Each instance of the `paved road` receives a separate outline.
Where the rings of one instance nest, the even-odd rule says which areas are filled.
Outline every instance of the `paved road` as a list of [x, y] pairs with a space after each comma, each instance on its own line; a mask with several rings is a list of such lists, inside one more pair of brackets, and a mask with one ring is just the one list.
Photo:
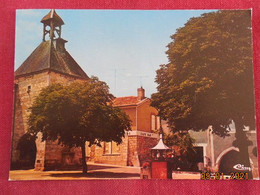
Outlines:
[[[34, 171], [33, 169], [29, 170], [16, 170], [10, 171], [10, 180], [83, 180], [106, 179], [140, 179], [140, 167], [131, 167], [99, 164], [88, 162], [88, 174], [82, 174], [81, 170], [75, 171]], [[173, 179], [200, 179], [200, 173], [177, 172], [173, 172]]]
[[140, 168], [138, 167], [130, 167], [120, 166], [108, 165], [100, 164], [88, 163], [88, 170], [89, 170], [87, 174], [82, 174], [82, 172], [80, 171], [34, 171], [33, 169], [29, 170], [16, 170], [10, 171], [10, 175], [9, 176], [10, 180], [76, 180], [97, 179], [140, 179]]
[[200, 173], [194, 172], [186, 172], [174, 171], [172, 175], [172, 178], [175, 179], [197, 179], [197, 180], [201, 178]]

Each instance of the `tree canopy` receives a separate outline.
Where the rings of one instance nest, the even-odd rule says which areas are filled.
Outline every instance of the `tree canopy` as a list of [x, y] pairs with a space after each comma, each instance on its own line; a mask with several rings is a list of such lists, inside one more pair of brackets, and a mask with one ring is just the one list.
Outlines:
[[185, 132], [181, 132], [180, 131], [172, 133], [165, 135], [165, 136], [164, 140], [166, 145], [170, 147], [176, 146], [176, 148], [174, 148], [174, 150], [179, 150], [174, 152], [178, 152], [181, 155], [186, 155], [191, 153], [194, 152], [193, 143], [194, 145], [195, 140], [191, 137], [189, 133]]
[[[125, 131], [130, 130], [130, 119], [125, 113], [118, 108], [113, 107], [112, 104], [113, 95], [109, 93], [109, 89], [106, 83], [99, 81], [97, 78], [93, 77], [85, 82], [81, 83], [75, 82], [67, 86], [64, 86], [60, 84], [54, 84], [44, 88], [34, 102], [31, 108], [31, 113], [29, 119], [29, 133], [36, 135], [38, 132], [42, 132], [42, 141], [47, 140], [57, 141], [61, 144], [71, 147], [81, 147], [83, 160], [85, 159], [85, 142], [88, 141], [90, 146], [94, 144], [99, 145], [104, 141], [106, 142], [113, 141], [119, 144], [122, 142], [122, 137], [124, 137]], [[86, 172], [84, 169], [84, 161], [83, 164], [83, 171]]]
[[159, 84], [157, 88], [158, 92], [152, 95], [152, 106], [159, 108], [159, 114], [162, 118], [167, 120], [169, 125], [173, 131], [184, 130], [195, 130], [193, 131], [206, 130], [211, 125], [213, 133], [223, 137], [227, 136], [230, 129], [230, 124], [234, 121], [236, 129], [236, 140], [233, 144], [240, 149], [241, 161], [246, 166], [250, 166], [248, 154], [248, 146], [250, 142], [247, 138], [243, 130], [245, 126], [250, 126], [251, 130], [255, 128], [254, 95], [252, 55], [251, 19], [250, 10], [223, 10], [215, 12], [207, 13], [195, 18], [191, 18], [182, 28], [179, 28], [175, 34], [171, 36], [172, 42], [168, 44], [168, 49], [166, 53], [170, 62], [161, 66], [157, 71], [156, 82]]
[[179, 129], [186, 130], [192, 129], [196, 131], [207, 128], [211, 125], [214, 132], [221, 136], [226, 136], [232, 120], [239, 121], [244, 125], [251, 126], [253, 129], [255, 124], [254, 107], [253, 72], [252, 57], [251, 20], [250, 11], [246, 10], [240, 11], [221, 11], [204, 14], [200, 17], [192, 18], [171, 37], [173, 41], [168, 46], [167, 52], [169, 63], [161, 66], [157, 73], [156, 81], [158, 84], [158, 92], [152, 95], [152, 105], [160, 110], [160, 114], [163, 118], [168, 120], [170, 126], [174, 131]]

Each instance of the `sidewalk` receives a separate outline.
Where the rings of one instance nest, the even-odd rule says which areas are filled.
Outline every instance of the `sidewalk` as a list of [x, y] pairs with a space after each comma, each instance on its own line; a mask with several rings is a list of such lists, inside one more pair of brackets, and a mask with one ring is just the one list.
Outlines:
[[90, 180], [99, 179], [140, 179], [140, 169], [139, 167], [135, 167], [119, 166], [102, 164], [90, 163], [89, 161], [88, 166], [88, 173], [86, 174], [82, 174], [82, 171], [36, 171], [32, 169], [30, 170], [14, 170], [10, 171], [9, 176], [10, 180], [83, 180], [92, 179]]
[[194, 179], [199, 180], [201, 177], [200, 173], [196, 172], [191, 172], [177, 171], [173, 171], [172, 174], [172, 179]]

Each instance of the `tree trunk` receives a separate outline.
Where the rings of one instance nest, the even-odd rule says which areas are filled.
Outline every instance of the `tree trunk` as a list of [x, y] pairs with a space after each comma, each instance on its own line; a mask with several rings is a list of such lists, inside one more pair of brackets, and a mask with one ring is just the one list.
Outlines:
[[[252, 168], [251, 167], [249, 158], [248, 147], [249, 146], [251, 142], [248, 139], [244, 130], [243, 132], [244, 126], [242, 122], [238, 119], [234, 121], [235, 123], [236, 133], [235, 135], [236, 139], [233, 143], [234, 146], [237, 147], [238, 147], [240, 155], [239, 158], [241, 163], [239, 164], [244, 165], [244, 167]], [[239, 170], [236, 172], [247, 172], [248, 174], [248, 179], [253, 179], [252, 172], [252, 170], [239, 171]]]
[[82, 165], [83, 171], [82, 169], [83, 173], [83, 174], [88, 172], [87, 171], [86, 156], [85, 143], [84, 141], [84, 145], [83, 143], [81, 147], [82, 155]]

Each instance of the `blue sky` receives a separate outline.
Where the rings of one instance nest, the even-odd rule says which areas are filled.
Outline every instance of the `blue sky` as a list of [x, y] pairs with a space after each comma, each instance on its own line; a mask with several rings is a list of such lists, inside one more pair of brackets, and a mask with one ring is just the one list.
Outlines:
[[[171, 42], [170, 36], [175, 33], [178, 28], [183, 27], [189, 18], [199, 16], [203, 13], [210, 12], [209, 10], [156, 10], [152, 11], [130, 10], [56, 10], [57, 14], [62, 18], [65, 24], [62, 27], [62, 37], [69, 42], [65, 45], [67, 50], [89, 76], [93, 75], [104, 81], [109, 85], [111, 93], [118, 97], [125, 96], [136, 95], [137, 88], [142, 85], [146, 92], [147, 98], [156, 91], [157, 84], [154, 82], [157, 70], [160, 64], [164, 64], [169, 62], [165, 53], [167, 44]], [[23, 62], [42, 41], [42, 25], [41, 20], [50, 10], [17, 10], [16, 15], [16, 35], [15, 58], [15, 69], [17, 69]]]

